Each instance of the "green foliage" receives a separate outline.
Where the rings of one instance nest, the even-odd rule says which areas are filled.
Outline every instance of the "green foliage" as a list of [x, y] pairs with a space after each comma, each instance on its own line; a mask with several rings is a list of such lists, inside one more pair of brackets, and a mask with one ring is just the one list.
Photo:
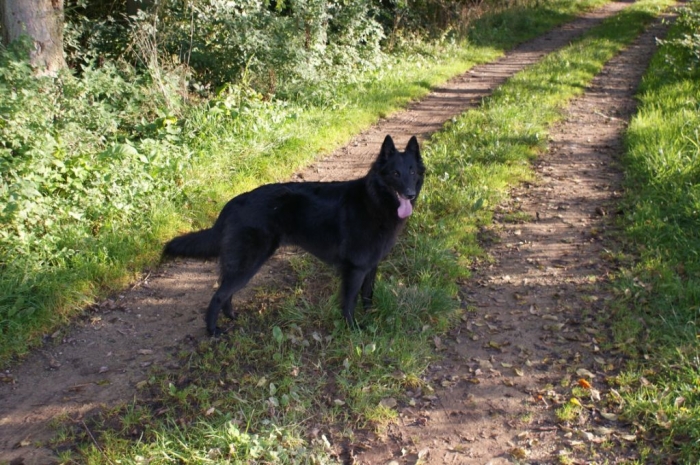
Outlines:
[[672, 35], [668, 40], [661, 40], [659, 44], [666, 44], [674, 51], [665, 55], [667, 63], [674, 72], [681, 73], [691, 73], [695, 72], [700, 64], [700, 8], [697, 1], [691, 1], [685, 6], [678, 8], [678, 17], [677, 22], [678, 26]]
[[[6, 334], [8, 321], [16, 318], [25, 319], [55, 303], [55, 288], [44, 283], [45, 279], [54, 274], [86, 264], [113, 260], [120, 255], [112, 250], [117, 244], [99, 239], [113, 234], [113, 228], [128, 222], [142, 226], [145, 235], [149, 234], [148, 213], [158, 202], [179, 196], [178, 184], [182, 184], [182, 171], [190, 161], [191, 153], [182, 142], [182, 128], [167, 107], [163, 92], [170, 96], [175, 94], [174, 85], [155, 90], [148, 76], [135, 74], [133, 69], [107, 64], [99, 69], [85, 68], [82, 80], [66, 73], [57, 78], [36, 78], [25, 59], [26, 43], [18, 42], [0, 56], [0, 266], [2, 272], [0, 279], [0, 334]], [[75, 287], [89, 286], [95, 270], [88, 265], [83, 275], [77, 274], [70, 279]]]
[[700, 412], [697, 407], [698, 381], [700, 377], [698, 333], [700, 298], [700, 137], [700, 72], [697, 65], [697, 46], [688, 47], [697, 33], [700, 3], [696, 0], [686, 5], [653, 60], [640, 89], [640, 107], [628, 130], [625, 163], [627, 177], [624, 226], [631, 253], [638, 257], [635, 264], [622, 272], [616, 281], [620, 307], [615, 317], [618, 339], [630, 353], [645, 356], [630, 364], [618, 380], [619, 390], [625, 398], [626, 415], [651, 437], [657, 437], [664, 447], [656, 452], [658, 462], [669, 459], [681, 463], [695, 462], [700, 455]]
[[67, 35], [73, 60], [78, 64], [88, 63], [99, 57], [118, 57], [147, 68], [162, 67], [169, 69], [185, 67], [192, 72], [192, 86], [201, 90], [215, 88], [227, 83], [242, 82], [264, 94], [286, 96], [306, 93], [309, 85], [323, 86], [329, 80], [350, 79], [359, 70], [371, 69], [381, 62], [383, 55], [379, 45], [384, 35], [381, 27], [375, 19], [377, 7], [371, 0], [299, 0], [277, 1], [247, 0], [233, 2], [217, 0], [200, 0], [196, 1], [166, 0], [148, 12], [142, 11], [132, 18], [116, 20], [111, 16], [96, 19], [89, 16], [94, 3], [84, 0], [69, 12], [70, 24]]

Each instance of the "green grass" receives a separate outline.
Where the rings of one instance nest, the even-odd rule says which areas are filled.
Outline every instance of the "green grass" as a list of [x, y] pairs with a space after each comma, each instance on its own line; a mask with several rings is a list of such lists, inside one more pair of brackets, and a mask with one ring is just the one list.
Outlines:
[[414, 397], [429, 396], [433, 388], [421, 378], [426, 366], [439, 355], [434, 352], [440, 337], [460, 314], [456, 300], [456, 280], [466, 278], [466, 265], [481, 252], [475, 237], [478, 226], [490, 222], [490, 208], [506, 195], [509, 187], [532, 176], [529, 163], [545, 146], [548, 126], [562, 117], [561, 108], [582, 91], [609, 58], [630, 42], [666, 3], [643, 1], [591, 31], [581, 40], [514, 77], [485, 102], [483, 108], [465, 113], [424, 145], [425, 161], [431, 172], [409, 227], [388, 260], [381, 265], [374, 311], [357, 313], [364, 332], [348, 332], [338, 313], [333, 291], [337, 287], [330, 271], [311, 258], [301, 257], [292, 264], [299, 282], [294, 290], [278, 296], [273, 289], [259, 290], [276, 303], [264, 312], [244, 311], [239, 319], [239, 331], [216, 342], [204, 341], [180, 354], [181, 374], [156, 373], [143, 387], [146, 400], [94, 418], [87, 428], [100, 432], [98, 450], [82, 426], [63, 437], [68, 446], [81, 444], [71, 452], [83, 463], [184, 462], [256, 462], [330, 463], [329, 447], [352, 441], [357, 430], [370, 429], [380, 432], [396, 418], [396, 405], [410, 405]]
[[[495, 59], [512, 46], [604, 1], [590, 0], [586, 2], [553, 1], [505, 11], [476, 23], [472, 40], [477, 44], [449, 42], [416, 47], [417, 53], [386, 57], [380, 72], [359, 73], [354, 83], [340, 85], [331, 99], [320, 105], [291, 101], [267, 100], [241, 86], [226, 87], [213, 99], [188, 108], [145, 87], [125, 87], [128, 80], [147, 87], [147, 80], [125, 73], [92, 71], [85, 81], [66, 79], [56, 88], [25, 78], [22, 82], [33, 87], [23, 94], [3, 89], [10, 96], [16, 134], [28, 151], [20, 158], [9, 148], [3, 151], [1, 195], [19, 199], [3, 212], [6, 225], [0, 231], [0, 363], [22, 355], [41, 342], [42, 336], [67, 323], [95, 301], [123, 287], [142, 270], [157, 263], [161, 244], [176, 233], [209, 224], [227, 198], [265, 182], [284, 179], [297, 169], [347, 142], [352, 135], [428, 92], [429, 88], [477, 64]], [[67, 140], [69, 128], [77, 126], [96, 129], [85, 137]], [[10, 60], [5, 71], [16, 77], [22, 65]], [[26, 114], [21, 109], [23, 97], [29, 102]], [[71, 106], [71, 97], [81, 105]], [[28, 220], [18, 215], [31, 214]]]
[[[662, 447], [648, 448], [643, 463], [697, 463], [700, 457], [700, 347], [698, 343], [700, 316], [700, 73], [698, 66], [700, 47], [697, 37], [700, 22], [700, 3], [696, 0], [688, 4], [686, 10], [655, 57], [645, 77], [639, 93], [640, 107], [627, 132], [626, 178], [623, 226], [627, 242], [625, 266], [617, 278], [618, 308], [612, 320], [617, 341], [632, 358], [617, 381], [617, 388], [624, 398], [623, 411], [626, 419], [638, 426], [639, 434]], [[691, 46], [692, 34], [696, 34], [695, 45]]]

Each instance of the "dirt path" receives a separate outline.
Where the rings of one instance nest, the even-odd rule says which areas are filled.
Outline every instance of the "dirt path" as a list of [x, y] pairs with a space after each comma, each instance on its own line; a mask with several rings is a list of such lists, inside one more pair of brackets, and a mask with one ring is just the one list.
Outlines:
[[[498, 263], [479, 273], [475, 287], [464, 291], [477, 310], [446, 342], [446, 360], [442, 367], [432, 366], [429, 375], [447, 388], [426, 405], [402, 412], [402, 424], [391, 430], [391, 439], [359, 454], [356, 461], [370, 463], [412, 460], [418, 453], [432, 463], [485, 463], [494, 457], [506, 460], [509, 452], [529, 454], [531, 459], [548, 461], [556, 449], [569, 448], [577, 436], [569, 438], [552, 423], [555, 402], [567, 399], [559, 383], [568, 370], [584, 367], [599, 375], [591, 381], [598, 389], [601, 377], [592, 339], [598, 330], [590, 326], [591, 314], [604, 308], [605, 297], [598, 295], [594, 283], [605, 276], [605, 269], [599, 265], [601, 216], [615, 191], [616, 176], [611, 170], [610, 157], [618, 152], [621, 123], [633, 108], [631, 92], [644, 68], [642, 64], [654, 46], [652, 36], [646, 35], [616, 69], [608, 69], [575, 108], [582, 109], [557, 131], [554, 153], [541, 164], [542, 183], [514, 194], [521, 199], [506, 207], [539, 214], [539, 221], [503, 226], [502, 241], [491, 250]], [[206, 337], [200, 313], [210, 298], [216, 278], [216, 264], [185, 261], [171, 263], [147, 275], [130, 289], [98, 305], [69, 330], [46, 336], [46, 345], [19, 365], [3, 371], [0, 386], [0, 463], [54, 463], [55, 455], [39, 445], [51, 437], [50, 420], [66, 414], [74, 418], [134, 398], [137, 384], [147, 378], [151, 365], [179, 368], [171, 355], [186, 341]], [[391, 134], [401, 146], [414, 134], [424, 137], [441, 128], [443, 122], [473, 106], [514, 73], [560, 47], [601, 20], [628, 6], [630, 2], [616, 2], [520, 47], [497, 62], [478, 67], [438, 89], [427, 98], [355, 138], [351, 144], [296, 176], [300, 179], [345, 179], [363, 175], [386, 134]], [[247, 289], [264, 284], [266, 280], [284, 281], [288, 265], [283, 252], [270, 262]], [[251, 291], [236, 296], [240, 302], [254, 298]], [[546, 382], [560, 387], [554, 392], [545, 391]], [[397, 453], [403, 446], [410, 453], [402, 458]], [[502, 350], [485, 349], [491, 341]]]
[[[616, 160], [623, 151], [621, 133], [635, 108], [634, 91], [655, 48], [655, 37], [662, 36], [665, 28], [659, 21], [632, 45], [609, 63], [582, 96], [571, 103], [565, 122], [552, 129], [550, 151], [537, 162], [538, 182], [515, 189], [508, 203], [500, 207], [495, 227], [483, 234], [495, 263], [478, 271], [462, 290], [468, 304], [475, 309], [461, 326], [441, 341], [446, 355], [440, 365], [430, 366], [429, 377], [433, 385], [443, 387], [428, 398], [417, 397], [417, 407], [403, 410], [400, 423], [390, 431], [388, 440], [358, 455], [355, 463], [413, 463], [419, 455], [423, 464], [487, 464], [511, 463], [519, 459], [537, 463], [561, 463], [620, 463], [634, 458], [634, 434], [614, 417], [615, 394], [604, 382], [620, 364], [614, 354], [601, 352], [600, 345], [608, 336], [605, 328], [597, 325], [596, 316], [608, 310], [604, 285], [611, 261], [605, 259], [604, 231], [610, 227], [622, 179]], [[591, 384], [577, 400], [583, 407], [576, 407], [569, 421], [557, 421], [556, 411], [575, 397], [572, 387]]]

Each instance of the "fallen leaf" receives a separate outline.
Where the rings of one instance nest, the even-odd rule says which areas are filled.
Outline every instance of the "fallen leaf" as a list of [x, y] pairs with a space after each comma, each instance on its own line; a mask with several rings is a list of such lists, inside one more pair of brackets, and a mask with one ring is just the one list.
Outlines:
[[579, 387], [580, 386], [585, 389], [591, 389], [592, 387], [592, 385], [585, 379], [582, 378], [578, 380]]
[[521, 460], [526, 458], [529, 454], [529, 452], [525, 449], [521, 447], [516, 447], [509, 450], [509, 454], [513, 457]]
[[591, 378], [591, 379], [595, 377], [595, 375], [587, 369], [581, 368], [576, 371], [576, 372], [578, 376]]
[[20, 441], [14, 446], [17, 447], [27, 447], [31, 445], [31, 442], [27, 439]]
[[385, 398], [380, 401], [378, 404], [387, 408], [394, 408], [397, 404], [397, 402], [395, 398], [389, 397], [390, 398]]
[[601, 410], [600, 415], [607, 420], [612, 421], [617, 421], [618, 419], [618, 415], [613, 413], [603, 412]]
[[556, 323], [558, 324], [546, 325], [545, 324], [544, 329], [550, 331], [554, 332], [558, 332], [562, 330], [564, 328], [565, 324], [563, 323]]

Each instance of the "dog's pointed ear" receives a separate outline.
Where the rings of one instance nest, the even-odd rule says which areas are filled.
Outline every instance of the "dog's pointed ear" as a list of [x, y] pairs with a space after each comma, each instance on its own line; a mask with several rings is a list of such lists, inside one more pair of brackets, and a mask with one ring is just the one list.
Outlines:
[[380, 151], [379, 158], [381, 160], [387, 160], [390, 156], [396, 152], [396, 148], [393, 140], [389, 134], [385, 138]]
[[420, 152], [420, 148], [416, 136], [412, 136], [408, 143], [406, 147], [405, 153], [410, 153], [414, 154], [416, 159], [418, 163], [419, 171], [422, 174], [425, 170]]
[[419, 156], [420, 154], [420, 150], [418, 142], [416, 136], [412, 136], [408, 143], [407, 144], [406, 148], [406, 152], [410, 152], [414, 153]]

